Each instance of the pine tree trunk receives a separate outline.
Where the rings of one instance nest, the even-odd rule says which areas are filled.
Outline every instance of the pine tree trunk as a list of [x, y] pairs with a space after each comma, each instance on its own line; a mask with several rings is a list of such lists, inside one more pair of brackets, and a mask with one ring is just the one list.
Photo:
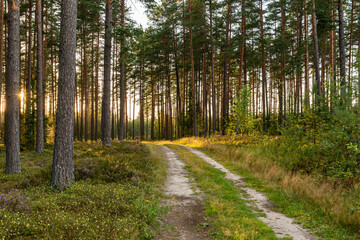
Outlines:
[[151, 65], [151, 98], [152, 104], [151, 113], [151, 139], [154, 140], [155, 138], [155, 131], [154, 133], [155, 127], [155, 94], [155, 85], [153, 77], [153, 65]]
[[5, 132], [6, 158], [6, 173], [12, 174], [21, 172], [20, 157], [20, 101], [19, 97], [20, 89], [20, 5], [19, 0], [8, 0], [9, 8], [7, 17], [8, 21], [8, 42], [6, 68], [6, 93]]
[[95, 137], [94, 131], [95, 129], [95, 116], [94, 95], [95, 95], [94, 90], [94, 85], [96, 78], [95, 79], [94, 69], [95, 65], [94, 54], [95, 51], [94, 46], [94, 32], [92, 35], [92, 42], [91, 46], [92, 50], [91, 59], [92, 64], [91, 65], [91, 80], [92, 78], [91, 85], [91, 118], [90, 116], [91, 122], [91, 127], [90, 125], [91, 131], [91, 141], [94, 141]]
[[44, 125], [43, 116], [44, 112], [43, 99], [43, 45], [42, 22], [42, 0], [37, 0], [36, 5], [36, 14], [37, 36], [37, 117], [36, 124], [37, 122], [36, 133], [36, 153], [44, 153]]
[[241, 39], [240, 56], [239, 73], [239, 77], [238, 90], [239, 92], [242, 88], [242, 79], [244, 59], [245, 48], [245, 44], [246, 24], [245, 5], [245, 0], [242, 0], [241, 5], [242, 18], [241, 27]]
[[61, 9], [60, 44], [59, 42], [59, 63], [58, 104], [56, 123], [56, 127], [53, 164], [52, 170], [51, 185], [53, 188], [57, 188], [63, 190], [71, 184], [74, 180], [73, 147], [73, 142], [74, 101], [76, 57], [76, 33], [77, 11], [77, 0], [62, 0]]
[[[300, 98], [301, 80], [302, 74], [301, 65], [296, 67], [296, 73], [295, 100], [295, 104], [294, 109], [295, 107], [295, 113], [298, 118], [300, 111]], [[302, 32], [302, 16], [303, 18], [302, 11], [302, 6], [300, 6], [297, 15], [297, 43], [296, 58], [300, 60], [301, 54]]]
[[266, 75], [266, 62], [265, 55], [264, 36], [263, 17], [263, 2], [264, 1], [260, 0], [260, 21], [261, 41], [261, 48], [262, 68], [262, 93], [263, 121], [263, 131], [266, 131], [267, 124], [266, 121], [267, 118], [266, 113], [267, 112], [266, 101], [267, 82]]
[[25, 138], [26, 142], [26, 146], [32, 149], [33, 149], [32, 133], [33, 129], [33, 123], [31, 118], [32, 111], [31, 107], [32, 91], [32, 31], [32, 1], [29, 1], [29, 7], [28, 28], [28, 44], [27, 48], [28, 51], [27, 56], [28, 54], [27, 61], [27, 73], [26, 104], [25, 117], [26, 129]]
[[[281, 74], [279, 90], [279, 124], [281, 125], [283, 124], [285, 108], [284, 106], [286, 101], [285, 92], [284, 94], [285, 86], [285, 49], [283, 49], [281, 53]], [[285, 32], [286, 18], [286, 7], [282, 6], [281, 12], [281, 16], [282, 20], [281, 21], [281, 32], [283, 44], [286, 44]]]
[[[336, 40], [335, 31], [333, 28], [330, 32], [330, 72], [331, 76], [330, 83], [330, 111], [333, 112], [334, 110], [334, 102], [336, 91], [336, 48], [335, 50]], [[335, 25], [334, 12], [334, 10], [331, 10], [331, 16], [332, 24]], [[360, 30], [359, 33], [360, 35]]]
[[195, 78], [194, 57], [193, 50], [192, 22], [192, 15], [191, 17], [192, 12], [191, 8], [192, 8], [191, 4], [191, 0], [188, 1], [189, 21], [189, 31], [190, 51], [191, 68], [192, 88], [192, 100], [193, 120], [193, 134], [196, 138], [198, 136], [197, 125], [197, 116], [196, 101], [196, 97]]
[[2, 0], [0, 2], [0, 136], [2, 136], [2, 94], [3, 76], [3, 61], [4, 43], [4, 37], [3, 39], [4, 31], [4, 21], [3, 23], [4, 17], [4, 1]]
[[222, 106], [223, 110], [222, 119], [222, 134], [225, 135], [226, 125], [227, 123], [228, 125], [228, 103], [227, 92], [228, 88], [227, 86], [228, 66], [228, 53], [227, 53], [229, 46], [229, 35], [230, 21], [231, 9], [231, 5], [229, 2], [227, 5], [226, 25], [226, 34], [225, 39], [224, 56], [225, 54], [224, 61], [224, 66], [223, 85], [223, 97]]
[[140, 77], [139, 81], [140, 81], [139, 95], [140, 99], [139, 98], [140, 106], [140, 141], [142, 141], [144, 137], [144, 111], [143, 94], [143, 80], [142, 82], [143, 74], [143, 64], [141, 61], [140, 66]]
[[[308, 38], [309, 40], [308, 33], [308, 18], [307, 9], [305, 9], [304, 23], [305, 31], [305, 68], [304, 72], [305, 84], [305, 107], [308, 109], [310, 106], [310, 98], [309, 93], [310, 95], [309, 82], [309, 49]], [[307, 0], [305, 0], [304, 5], [306, 8], [307, 4]]]
[[[125, 42], [122, 38], [121, 44], [120, 42], [121, 46], [120, 54], [121, 52], [120, 59], [120, 102], [120, 113], [119, 134], [119, 140], [124, 140], [125, 136], [125, 110], [126, 112], [125, 105], [125, 69], [124, 48]], [[124, 29], [125, 25], [125, 0], [121, 0], [121, 25]]]
[[95, 125], [94, 129], [95, 133], [95, 141], [99, 140], [98, 139], [98, 126], [99, 102], [99, 65], [100, 47], [100, 18], [98, 18], [98, 29], [97, 37], [96, 62], [96, 73], [95, 92]]
[[211, 55], [211, 77], [212, 97], [212, 118], [213, 116], [212, 123], [212, 131], [215, 136], [216, 130], [216, 101], [215, 82], [215, 75], [214, 56], [213, 36], [213, 29], [212, 10], [212, 1], [210, 0], [210, 33]]
[[313, 34], [314, 54], [314, 62], [315, 74], [316, 94], [316, 106], [319, 107], [321, 102], [321, 87], [319, 67], [319, 52], [318, 43], [317, 24], [317, 20], [315, 8], [315, 0], [312, 0], [312, 16]]
[[[207, 54], [206, 56], [207, 48], [207, 44], [204, 45], [203, 56], [203, 112], [204, 132], [204, 136], [205, 138], [208, 134], [208, 123], [207, 104], [207, 60]], [[208, 35], [207, 34], [206, 23], [206, 6], [204, 3], [204, 8], [203, 12], [204, 16], [204, 26], [203, 28], [204, 32], [204, 36]]]
[[346, 93], [346, 64], [345, 60], [346, 56], [345, 49], [345, 44], [344, 25], [344, 17], [343, 6], [343, 2], [342, 0], [338, 0], [339, 24], [339, 40], [340, 60], [340, 73], [341, 99], [341, 103], [343, 104], [345, 103]]
[[112, 39], [111, 35], [112, 23], [112, 0], [106, 0], [106, 11], [105, 34], [105, 38], [104, 61], [104, 81], [103, 90], [102, 113], [102, 141], [104, 146], [111, 146], [111, 111], [110, 107], [111, 103], [110, 104], [111, 98], [111, 43]]

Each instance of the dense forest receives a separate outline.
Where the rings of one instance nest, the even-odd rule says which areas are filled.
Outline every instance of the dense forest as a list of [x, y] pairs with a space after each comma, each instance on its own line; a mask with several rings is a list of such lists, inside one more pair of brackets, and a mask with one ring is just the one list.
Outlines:
[[[180, 196], [180, 204], [173, 206], [182, 206], [181, 197], [185, 198], [200, 211], [203, 235], [216, 239], [278, 239], [276, 219], [289, 221], [289, 232], [280, 230], [281, 234], [298, 239], [346, 239], [359, 239], [360, 211], [360, 1], [351, 0], [197, 0], [141, 1], [111, 0], [0, 0], [0, 142], [0, 200], [0, 233], [6, 238], [29, 237], [51, 239], [63, 235], [65, 239], [121, 239], [150, 239], [155, 237], [161, 211], [159, 190], [169, 172], [184, 168], [178, 178], [187, 178], [188, 171], [205, 195], [204, 199]], [[259, 205], [254, 208], [282, 215], [267, 222], [259, 218], [260, 213], [242, 200], [243, 191], [263, 199], [264, 209]], [[143, 27], [130, 8], [140, 4], [144, 7], [149, 22]], [[295, 225], [295, 218], [310, 232]], [[178, 212], [190, 213], [194, 210], [178, 209]], [[266, 192], [268, 199], [255, 191]], [[189, 184], [187, 191], [193, 191]]]
[[[329, 140], [334, 147], [338, 146], [345, 151], [351, 147], [357, 157], [359, 105], [360, 100], [358, 75], [359, 69], [360, 5], [355, 1], [330, 1], [320, 0], [288, 1], [164, 1], [160, 3], [149, 1], [142, 2], [147, 8], [149, 26], [145, 29], [134, 22], [128, 10], [129, 1], [61, 1], [46, 0], [42, 1], [1, 1], [0, 62], [0, 79], [5, 75], [5, 91], [0, 91], [7, 98], [1, 102], [2, 127], [7, 149], [8, 173], [20, 171], [19, 159], [20, 149], [34, 149], [39, 153], [43, 152], [44, 144], [53, 142], [55, 136], [55, 156], [72, 159], [71, 150], [65, 145], [72, 145], [72, 138], [81, 141], [96, 141], [101, 138], [104, 145], [111, 145], [111, 139], [174, 139], [186, 136], [234, 135], [260, 133], [272, 135], [280, 135], [290, 131], [299, 136], [299, 145], [304, 137], [317, 141], [317, 135], [341, 135]], [[65, 6], [76, 9], [77, 2], [77, 10], [65, 10]]]

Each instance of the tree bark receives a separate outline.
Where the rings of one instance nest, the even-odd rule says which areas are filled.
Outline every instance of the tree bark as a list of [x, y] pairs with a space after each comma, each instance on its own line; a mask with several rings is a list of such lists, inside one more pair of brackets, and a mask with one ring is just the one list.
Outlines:
[[346, 64], [345, 60], [346, 56], [345, 49], [345, 44], [344, 25], [344, 19], [343, 4], [343, 0], [338, 0], [338, 4], [339, 20], [338, 18], [339, 24], [339, 40], [340, 60], [340, 73], [341, 99], [341, 104], [345, 104], [344, 103], [346, 96]]
[[42, 0], [37, 0], [36, 5], [36, 14], [37, 36], [37, 117], [36, 124], [37, 122], [36, 133], [36, 153], [44, 153], [44, 125], [43, 116], [44, 112], [43, 99], [43, 44], [42, 21]]
[[[119, 133], [119, 140], [124, 140], [125, 136], [125, 66], [124, 51], [125, 43], [124, 39], [122, 39], [120, 44], [121, 44], [120, 48], [121, 46], [120, 54], [121, 52], [120, 59], [120, 102], [120, 114]], [[124, 28], [125, 26], [125, 0], [121, 0], [121, 27]]]
[[8, 16], [8, 40], [6, 68], [6, 108], [5, 117], [6, 125], [5, 129], [6, 161], [6, 173], [12, 174], [21, 172], [20, 155], [20, 101], [19, 97], [20, 89], [20, 5], [19, 0], [8, 0], [9, 7]]
[[[305, 9], [304, 23], [305, 31], [305, 70], [304, 74], [305, 82], [305, 107], [308, 108], [310, 107], [310, 100], [309, 93], [310, 95], [309, 82], [309, 49], [308, 38], [309, 40], [308, 33], [308, 18], [307, 9]], [[307, 4], [307, 0], [304, 1], [304, 5], [306, 8]]]
[[32, 91], [32, 31], [32, 1], [29, 1], [29, 6], [28, 27], [28, 44], [27, 49], [28, 47], [27, 58], [27, 73], [26, 94], [26, 100], [25, 119], [26, 127], [25, 140], [27, 147], [33, 149], [32, 133], [33, 131], [33, 123], [31, 119], [31, 115], [32, 111], [31, 107]]
[[[285, 107], [284, 107], [286, 100], [284, 91], [285, 89], [285, 66], [286, 68], [285, 61], [285, 47], [283, 47], [281, 54], [281, 74], [279, 88], [279, 124], [282, 125], [283, 123], [285, 112]], [[285, 33], [286, 23], [286, 7], [284, 2], [283, 1], [284, 6], [282, 6], [281, 13], [281, 19], [282, 17], [281, 24], [281, 31], [282, 39], [284, 46], [286, 43], [286, 37]]]
[[198, 136], [197, 125], [197, 118], [196, 99], [195, 79], [194, 56], [193, 51], [193, 45], [192, 26], [192, 11], [191, 0], [188, 1], [189, 21], [189, 31], [190, 51], [191, 68], [192, 88], [192, 98], [193, 122], [193, 134], [196, 138]]
[[315, 8], [315, 0], [312, 0], [312, 17], [313, 33], [314, 53], [314, 62], [315, 74], [316, 94], [316, 106], [319, 107], [321, 102], [321, 84], [319, 68], [319, 50], [318, 43], [317, 24], [317, 20]]
[[4, 1], [2, 0], [0, 2], [1, 6], [0, 4], [0, 137], [2, 134], [2, 96], [3, 75], [3, 61], [4, 43], [3, 39], [4, 33], [4, 21], [3, 23], [4, 17]]
[[112, 38], [111, 36], [112, 22], [112, 0], [106, 0], [106, 7], [105, 38], [104, 61], [104, 83], [103, 90], [102, 113], [102, 141], [104, 146], [111, 146], [111, 111], [110, 107], [111, 95], [111, 45]]
[[224, 61], [224, 66], [223, 85], [223, 97], [222, 106], [223, 110], [222, 119], [222, 134], [225, 135], [226, 128], [226, 124], [228, 124], [228, 104], [227, 91], [228, 87], [227, 86], [228, 66], [228, 53], [227, 53], [229, 46], [229, 33], [230, 25], [231, 5], [229, 1], [227, 5], [226, 25], [226, 30], [225, 43], [224, 52], [225, 56]]
[[210, 0], [210, 34], [211, 54], [211, 76], [212, 96], [212, 117], [213, 115], [212, 124], [212, 131], [215, 136], [216, 130], [216, 101], [215, 82], [215, 75], [214, 56], [213, 36], [213, 29], [212, 10], [212, 1]]
[[56, 123], [53, 165], [52, 169], [51, 186], [60, 190], [63, 190], [70, 185], [74, 180], [73, 146], [74, 99], [75, 76], [76, 60], [76, 33], [77, 11], [77, 0], [62, 0], [61, 5], [61, 21], [60, 32], [59, 55], [59, 68], [58, 99], [58, 105]]
[[265, 41], [264, 36], [263, 17], [263, 2], [264, 1], [260, 0], [260, 21], [261, 41], [261, 48], [262, 68], [262, 97], [263, 117], [263, 131], [266, 131], [267, 123], [266, 124], [267, 116], [266, 95], [267, 87], [266, 68], [265, 44], [264, 41]]

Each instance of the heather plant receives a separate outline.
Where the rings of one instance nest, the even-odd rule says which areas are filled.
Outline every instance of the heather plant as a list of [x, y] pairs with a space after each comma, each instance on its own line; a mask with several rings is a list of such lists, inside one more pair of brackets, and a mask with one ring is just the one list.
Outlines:
[[[62, 235], [64, 239], [151, 239], [158, 222], [156, 217], [161, 209], [158, 204], [160, 195], [157, 189], [162, 183], [165, 167], [160, 157], [156, 155], [154, 150], [142, 144], [131, 142], [113, 143], [112, 148], [102, 147], [100, 143], [75, 143], [74, 158], [76, 183], [62, 193], [50, 189], [49, 177], [51, 172], [51, 152], [48, 148], [43, 155], [38, 155], [27, 152], [23, 153], [23, 172], [18, 175], [5, 175], [3, 170], [0, 174], [0, 234], [6, 239], [18, 238], [45, 239], [55, 239]], [[5, 168], [2, 161], [0, 167]]]
[[29, 199], [27, 199], [21, 191], [17, 189], [13, 189], [8, 193], [0, 193], [0, 209], [7, 210], [14, 212], [18, 212], [30, 210], [30, 208], [31, 208]]

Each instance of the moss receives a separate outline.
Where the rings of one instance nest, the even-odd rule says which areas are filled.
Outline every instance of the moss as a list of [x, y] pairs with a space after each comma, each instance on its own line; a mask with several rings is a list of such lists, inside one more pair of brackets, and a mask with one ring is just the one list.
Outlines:
[[[32, 239], [54, 239], [60, 236], [65, 239], [151, 239], [153, 235], [152, 229], [156, 229], [158, 212], [161, 210], [158, 204], [160, 196], [158, 189], [161, 182], [165, 166], [160, 157], [155, 155], [153, 149], [141, 144], [133, 142], [115, 142], [111, 148], [104, 147], [99, 143], [76, 143], [74, 155], [75, 173], [77, 181], [63, 193], [49, 189], [49, 183], [51, 171], [51, 149], [47, 149], [44, 155], [37, 155], [30, 152], [23, 152], [22, 157], [23, 173], [9, 176], [4, 174], [4, 160], [1, 162], [0, 185], [0, 193], [4, 196], [12, 197], [10, 208], [0, 201], [0, 232], [4, 239], [28, 237]], [[2, 156], [5, 151], [1, 151]]]

